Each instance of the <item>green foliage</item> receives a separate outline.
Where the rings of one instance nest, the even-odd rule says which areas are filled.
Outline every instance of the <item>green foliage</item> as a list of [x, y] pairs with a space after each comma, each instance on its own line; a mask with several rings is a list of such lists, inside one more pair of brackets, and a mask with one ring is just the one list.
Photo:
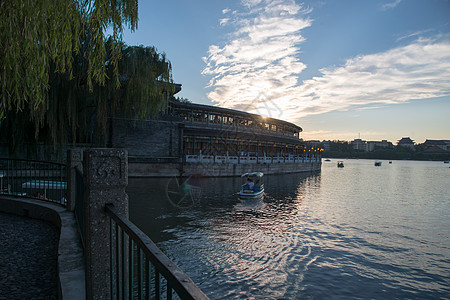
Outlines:
[[[29, 117], [39, 123], [43, 123], [43, 114], [49, 107], [49, 94], [50, 82], [53, 72], [66, 73], [72, 78], [73, 72], [73, 54], [79, 54], [80, 48], [85, 47], [83, 55], [87, 63], [86, 74], [86, 81], [90, 90], [94, 90], [94, 84], [105, 85], [107, 78], [107, 68], [104, 63], [108, 51], [115, 78], [116, 86], [119, 87], [118, 70], [118, 63], [120, 59], [120, 48], [118, 47], [124, 24], [128, 24], [132, 31], [137, 27], [137, 0], [63, 0], [59, 1], [43, 0], [8, 0], [0, 2], [0, 102], [0, 120], [5, 118], [7, 112], [29, 110]], [[105, 44], [105, 34], [107, 27], [112, 29], [111, 37], [114, 42], [109, 44], [109, 50]]]
[[351, 143], [352, 142], [335, 140], [331, 144], [331, 151], [351, 153], [355, 151]]
[[170, 62], [166, 60], [165, 54], [159, 54], [154, 47], [133, 46], [124, 48], [122, 55], [122, 59], [119, 63], [120, 77], [124, 85], [124, 87], [119, 94], [111, 95], [116, 101], [115, 109], [120, 108], [121, 115], [134, 116], [144, 118], [161, 110], [165, 104], [162, 100], [163, 93], [171, 95], [174, 90], [171, 74], [171, 66]]
[[169, 100], [176, 101], [174, 102], [187, 103], [192, 103], [188, 98], [180, 97], [171, 96], [170, 98], [169, 96]]
[[[171, 74], [171, 66], [163, 54], [157, 53], [156, 49], [149, 47], [125, 47], [121, 42], [121, 37], [125, 24], [133, 31], [137, 26], [137, 0], [63, 0], [59, 1], [43, 0], [0, 0], [0, 115], [1, 135], [13, 149], [31, 141], [54, 144], [94, 142], [101, 145], [106, 131], [107, 117], [119, 113], [123, 116], [131, 116], [145, 117], [158, 111], [164, 103], [162, 99], [163, 92], [171, 94], [173, 88]], [[105, 32], [108, 30], [111, 34], [106, 42]]]
[[[115, 81], [107, 80], [104, 85], [96, 84], [90, 87], [87, 70], [90, 65], [84, 53], [90, 50], [86, 49], [89, 42], [83, 43], [79, 53], [73, 57], [72, 75], [50, 72], [48, 99], [45, 109], [40, 107], [35, 111], [26, 106], [21, 112], [9, 111], [1, 124], [1, 136], [8, 136], [8, 143], [11, 147], [11, 151], [25, 142], [34, 140], [48, 144], [85, 143], [93, 143], [104, 146], [106, 129], [108, 117], [118, 115], [122, 117], [135, 117], [144, 118], [155, 114], [164, 108], [165, 101], [162, 101], [165, 93], [172, 94], [174, 87], [171, 76], [171, 64], [166, 59], [164, 54], [159, 54], [154, 47], [127, 47], [122, 44], [114, 46], [108, 45], [115, 42], [111, 39], [107, 41], [105, 49], [119, 48], [122, 57], [116, 68], [113, 63], [113, 51], [107, 51], [104, 62], [106, 77], [112, 77], [117, 76], [120, 84], [120, 89]], [[38, 123], [30, 118], [33, 113], [43, 114]]]

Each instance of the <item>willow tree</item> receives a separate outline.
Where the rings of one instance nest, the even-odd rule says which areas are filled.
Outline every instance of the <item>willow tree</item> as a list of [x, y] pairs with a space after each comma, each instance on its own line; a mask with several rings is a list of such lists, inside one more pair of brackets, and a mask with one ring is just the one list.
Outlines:
[[[34, 139], [47, 144], [86, 143], [94, 143], [98, 145], [104, 145], [106, 128], [109, 118], [114, 116], [140, 118], [151, 117], [161, 110], [165, 104], [164, 97], [171, 94], [174, 88], [171, 76], [171, 64], [166, 59], [165, 55], [158, 53], [154, 47], [129, 47], [122, 44], [116, 47], [122, 52], [122, 57], [115, 68], [112, 63], [113, 53], [107, 50], [104, 63], [106, 76], [110, 78], [115, 77], [119, 79], [119, 88], [114, 80], [106, 80], [104, 85], [94, 83], [91, 88], [88, 82], [87, 70], [89, 63], [83, 54], [89, 43], [83, 43], [78, 54], [73, 57], [72, 75], [51, 72], [49, 82], [48, 100], [40, 122], [36, 122], [29, 118], [31, 114], [41, 111], [41, 109], [33, 110], [27, 107], [21, 112], [9, 111], [1, 125], [1, 133], [10, 132], [8, 143], [12, 149]], [[106, 43], [106, 49], [112, 49], [108, 44], [115, 42], [110, 38]]]
[[[107, 69], [104, 63], [108, 51], [111, 55], [110, 62], [114, 70], [116, 87], [119, 87], [118, 68], [120, 53], [119, 42], [122, 34], [124, 25], [128, 25], [132, 31], [136, 28], [138, 18], [137, 7], [137, 0], [18, 0], [1, 0], [0, 6], [0, 120], [4, 119], [8, 111], [20, 112], [27, 108], [30, 113], [30, 118], [42, 123], [43, 113], [48, 108], [49, 94], [49, 81], [53, 71], [67, 74], [71, 78], [73, 74], [73, 60], [74, 54], [78, 54], [82, 46], [86, 47], [83, 55], [88, 64], [86, 76], [88, 86], [92, 91], [95, 84], [104, 85], [107, 79]], [[106, 49], [105, 42], [105, 33], [107, 29], [111, 29], [111, 37], [114, 42], [109, 44], [110, 49]], [[87, 35], [90, 43], [85, 44]]]
[[[13, 148], [32, 140], [54, 144], [63, 144], [69, 142], [91, 142], [93, 131], [98, 135], [104, 135], [107, 117], [118, 113], [143, 117], [160, 105], [162, 92], [172, 89], [171, 82], [171, 67], [164, 55], [158, 54], [155, 48], [135, 47], [125, 47], [120, 41], [124, 25], [128, 25], [132, 31], [137, 27], [137, 0], [63, 0], [59, 1], [43, 0], [7, 0], [0, 2], [0, 122], [3, 139], [7, 135], [9, 145]], [[105, 33], [107, 29], [110, 34], [107, 41]]]

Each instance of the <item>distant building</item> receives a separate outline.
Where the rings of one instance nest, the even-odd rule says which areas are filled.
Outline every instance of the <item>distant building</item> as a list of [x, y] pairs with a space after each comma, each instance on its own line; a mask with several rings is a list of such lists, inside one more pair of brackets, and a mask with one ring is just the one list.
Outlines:
[[414, 141], [409, 138], [411, 137], [403, 137], [402, 139], [397, 142], [397, 146], [408, 148], [414, 150]]
[[353, 149], [356, 150], [368, 152], [372, 152], [377, 148], [392, 148], [393, 144], [390, 142], [386, 140], [378, 141], [367, 141], [359, 139], [356, 139], [352, 141]]
[[318, 148], [322, 146], [322, 142], [321, 142], [318, 140], [309, 140], [305, 142], [309, 143], [308, 144], [317, 148]]
[[424, 144], [426, 153], [427, 152], [440, 153], [450, 152], [450, 140], [429, 140], [427, 139]]
[[323, 140], [322, 143], [324, 151], [330, 151], [331, 149], [331, 143], [333, 143], [329, 140]]
[[368, 150], [367, 151], [371, 152], [375, 150], [377, 148], [393, 148], [393, 143], [386, 140], [381, 140], [383, 141], [369, 141], [367, 142], [367, 146]]
[[356, 139], [351, 142], [354, 150], [363, 151], [367, 152], [368, 150], [368, 146], [366, 141], [361, 139]]

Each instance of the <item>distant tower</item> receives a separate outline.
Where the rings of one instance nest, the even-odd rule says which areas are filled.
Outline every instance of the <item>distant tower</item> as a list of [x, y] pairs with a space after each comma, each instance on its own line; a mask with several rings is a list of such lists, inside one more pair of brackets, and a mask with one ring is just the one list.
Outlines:
[[414, 147], [414, 141], [409, 138], [411, 137], [403, 137], [402, 139], [397, 142], [397, 146], [399, 146], [412, 149], [412, 150], [416, 149]]

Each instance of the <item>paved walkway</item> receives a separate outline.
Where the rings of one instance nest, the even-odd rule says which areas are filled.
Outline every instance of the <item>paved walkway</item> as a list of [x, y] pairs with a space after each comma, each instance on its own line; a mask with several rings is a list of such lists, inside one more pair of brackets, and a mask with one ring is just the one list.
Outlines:
[[0, 300], [7, 299], [57, 299], [57, 270], [58, 248], [58, 231], [56, 227], [47, 222], [0, 212]]

